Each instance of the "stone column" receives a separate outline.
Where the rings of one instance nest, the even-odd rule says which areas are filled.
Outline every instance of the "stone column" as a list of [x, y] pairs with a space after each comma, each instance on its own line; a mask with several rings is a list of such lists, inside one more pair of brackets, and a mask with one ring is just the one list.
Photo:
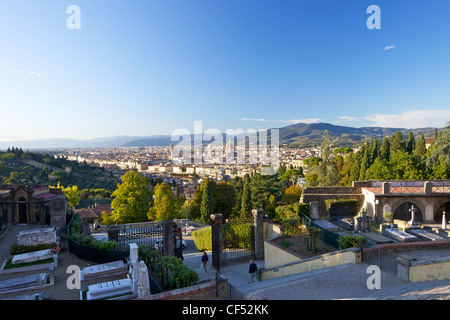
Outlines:
[[446, 230], [446, 213], [447, 212], [443, 211], [442, 220], [442, 229]]
[[138, 281], [138, 270], [139, 272], [138, 263], [138, 245], [135, 243], [131, 243], [130, 245], [129, 243], [130, 251], [130, 256], [129, 258], [130, 262], [129, 271], [132, 277], [132, 288], [134, 293], [137, 293], [138, 287], [137, 289]]
[[164, 255], [167, 256], [175, 256], [175, 252], [174, 251], [175, 247], [174, 238], [174, 228], [176, 227], [176, 223], [172, 220], [166, 220], [168, 221], [164, 221], [163, 230], [163, 241]]
[[265, 213], [264, 210], [260, 209], [252, 209], [252, 214], [254, 218], [255, 238], [255, 251], [256, 259], [263, 258], [264, 256], [264, 246], [263, 225], [263, 218]]
[[390, 192], [390, 184], [388, 182], [384, 182], [382, 185], [382, 194], [389, 194]]
[[212, 264], [218, 273], [220, 273], [220, 267], [222, 263], [223, 257], [223, 235], [222, 231], [223, 221], [224, 218], [222, 214], [213, 214], [211, 215], [212, 239]]
[[432, 186], [431, 182], [427, 181], [424, 184], [424, 193], [428, 195], [431, 195], [432, 193]]

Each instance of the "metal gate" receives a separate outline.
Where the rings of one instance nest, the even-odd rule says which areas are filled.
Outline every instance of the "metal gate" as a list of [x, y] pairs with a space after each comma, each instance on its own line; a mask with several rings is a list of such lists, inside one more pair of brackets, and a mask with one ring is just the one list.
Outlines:
[[382, 250], [377, 248], [370, 247], [363, 245], [361, 247], [362, 258], [362, 262], [366, 263], [370, 265], [377, 265], [383, 273], [384, 272], [394, 275], [397, 275], [398, 269], [398, 263], [396, 260], [398, 256], [395, 254], [386, 250]]
[[248, 218], [243, 218], [227, 220], [222, 229], [223, 235], [223, 256], [222, 265], [229, 265], [237, 263], [243, 263], [255, 258], [255, 231], [254, 220], [253, 216]]
[[130, 243], [135, 243], [139, 245], [149, 245], [151, 248], [158, 249], [162, 246], [162, 242], [164, 234], [164, 228], [162, 222], [147, 222], [145, 223], [140, 223], [124, 224], [117, 226], [118, 230], [118, 239], [117, 239], [119, 250], [126, 250], [126, 249]]

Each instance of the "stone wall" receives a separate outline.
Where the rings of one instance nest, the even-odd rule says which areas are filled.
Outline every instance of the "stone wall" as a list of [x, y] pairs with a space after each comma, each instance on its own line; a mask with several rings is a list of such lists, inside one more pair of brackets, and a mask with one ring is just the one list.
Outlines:
[[138, 300], [208, 300], [216, 298], [216, 284], [214, 280], [198, 284], [188, 287], [169, 291], [151, 295], [147, 298], [143, 298]]
[[398, 258], [398, 278], [405, 282], [418, 282], [438, 280], [450, 279], [450, 257], [437, 258], [431, 259], [422, 260], [410, 259], [406, 259], [402, 258]]
[[265, 254], [265, 268], [260, 271], [260, 280], [267, 280], [321, 269], [350, 263], [353, 264], [361, 262], [361, 254], [359, 249], [355, 248], [351, 248], [337, 251], [305, 259], [294, 253], [289, 252], [272, 241], [266, 239], [265, 244], [265, 250], [268, 250]]
[[17, 244], [19, 245], [30, 246], [42, 244], [50, 244], [57, 243], [57, 237], [55, 228], [39, 228], [41, 229], [36, 229], [23, 231], [17, 234]]

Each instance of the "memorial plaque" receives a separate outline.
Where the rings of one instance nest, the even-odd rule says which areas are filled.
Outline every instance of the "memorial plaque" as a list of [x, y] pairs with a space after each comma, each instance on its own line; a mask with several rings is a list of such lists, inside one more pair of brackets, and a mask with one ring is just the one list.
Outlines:
[[326, 220], [315, 220], [314, 223], [315, 224], [319, 226], [324, 229], [331, 230], [338, 230], [342, 231], [343, 229], [336, 225]]
[[0, 293], [3, 293], [12, 291], [16, 291], [28, 288], [32, 288], [46, 284], [46, 280], [48, 275], [47, 273], [37, 274], [31, 275], [0, 281]]
[[418, 239], [417, 237], [413, 235], [402, 231], [396, 228], [391, 228], [393, 229], [388, 228], [390, 229], [384, 229], [382, 234], [394, 240], [401, 242], [417, 241]]
[[53, 257], [50, 249], [45, 249], [47, 250], [41, 250], [22, 254], [14, 255], [12, 259], [12, 264], [17, 264], [33, 262], [49, 259]]
[[429, 241], [433, 241], [444, 240], [444, 238], [440, 237], [440, 236], [422, 229], [411, 229], [407, 231], [407, 232], [421, 239], [422, 240]]
[[128, 271], [127, 267], [122, 260], [112, 262], [103, 264], [86, 267], [80, 272], [80, 279], [81, 281], [85, 280], [89, 280], [98, 277], [108, 276], [122, 274], [126, 274]]
[[132, 286], [129, 278], [124, 279], [106, 282], [93, 285], [89, 285], [86, 296], [87, 300], [90, 300], [106, 298], [128, 293], [132, 291]]

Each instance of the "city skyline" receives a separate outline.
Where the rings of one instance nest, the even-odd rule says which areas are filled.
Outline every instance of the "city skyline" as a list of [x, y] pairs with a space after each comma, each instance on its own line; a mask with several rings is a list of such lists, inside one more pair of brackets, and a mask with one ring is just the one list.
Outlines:
[[[80, 29], [70, 29], [67, 25], [72, 14], [67, 9], [74, 4], [68, 1], [29, 3], [0, 1], [0, 88], [0, 104], [3, 120], [0, 129], [0, 140], [5, 141], [51, 138], [90, 139], [102, 137], [169, 135], [177, 128], [192, 130], [194, 121], [202, 121], [205, 128], [217, 128], [223, 131], [228, 128], [277, 128], [296, 123], [326, 123], [354, 127], [374, 126], [408, 128], [443, 127], [450, 118], [450, 92], [447, 87], [450, 77], [448, 31], [450, 24], [445, 14], [450, 7], [449, 1], [439, 0], [428, 3], [417, 1], [359, 1], [354, 3], [330, 1], [225, 1], [208, 2], [201, 0], [196, 2], [164, 1], [136, 1], [132, 3], [117, 1], [76, 1], [80, 12]], [[366, 24], [372, 15], [366, 11], [371, 4], [381, 8], [381, 29], [369, 29]]]

